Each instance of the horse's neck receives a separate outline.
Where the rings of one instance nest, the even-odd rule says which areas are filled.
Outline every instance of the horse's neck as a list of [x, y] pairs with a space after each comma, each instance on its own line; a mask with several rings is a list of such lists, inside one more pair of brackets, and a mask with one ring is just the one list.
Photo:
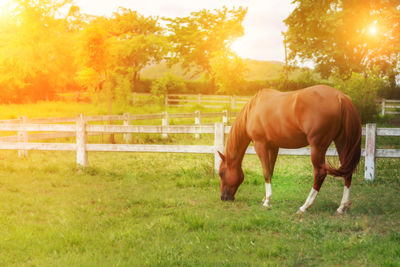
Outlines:
[[246, 129], [245, 124], [240, 124], [242, 123], [235, 122], [233, 125], [227, 140], [226, 151], [227, 164], [233, 167], [237, 167], [241, 166], [244, 155], [249, 144], [251, 140], [246, 133]]

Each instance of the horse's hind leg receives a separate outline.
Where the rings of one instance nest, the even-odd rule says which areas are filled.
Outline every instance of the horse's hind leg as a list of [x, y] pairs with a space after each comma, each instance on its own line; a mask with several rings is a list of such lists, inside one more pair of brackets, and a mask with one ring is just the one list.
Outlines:
[[[345, 212], [350, 209], [351, 204], [350, 197], [350, 186], [346, 186], [346, 181], [345, 184], [343, 194], [343, 196], [339, 207], [336, 212], [336, 215], [341, 215]], [[350, 179], [351, 181], [351, 178]]]
[[257, 154], [261, 162], [263, 170], [263, 174], [265, 181], [265, 188], [266, 192], [263, 201], [263, 206], [269, 208], [272, 206], [270, 204], [272, 196], [271, 180], [279, 148], [270, 146], [263, 142], [254, 142], [254, 147]]
[[327, 146], [325, 149], [325, 145], [321, 150], [321, 147], [311, 146], [311, 159], [314, 169], [314, 184], [304, 204], [299, 209], [297, 213], [300, 214], [304, 213], [308, 208], [312, 206], [316, 198], [324, 180], [327, 174], [327, 172], [325, 168], [324, 169], [325, 161], [325, 155], [327, 148]]
[[[350, 176], [344, 177], [344, 187], [342, 199], [340, 205], [336, 211], [336, 215], [341, 215], [345, 212], [350, 209], [351, 204], [350, 197], [350, 188], [352, 179], [352, 175], [348, 175]], [[344, 159], [344, 152], [343, 148], [344, 146], [342, 140], [342, 139], [344, 139], [339, 137], [335, 142], [336, 147], [338, 152], [340, 162], [343, 163]]]

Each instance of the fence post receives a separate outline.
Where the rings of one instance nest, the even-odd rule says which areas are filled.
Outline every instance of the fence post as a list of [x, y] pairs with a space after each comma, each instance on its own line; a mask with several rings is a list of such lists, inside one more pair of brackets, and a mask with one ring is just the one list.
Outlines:
[[236, 107], [236, 95], [233, 95], [231, 98], [231, 105], [233, 111]]
[[376, 124], [367, 124], [366, 127], [366, 134], [365, 155], [365, 177], [364, 175], [365, 180], [369, 181], [373, 181], [375, 177], [375, 164], [376, 160], [375, 156], [376, 148]]
[[224, 153], [224, 149], [225, 139], [224, 141], [225, 135], [225, 125], [222, 123], [215, 123], [214, 144], [215, 149], [214, 156], [214, 170], [216, 174], [218, 174], [219, 168], [221, 161], [221, 159], [218, 153], [219, 150], [222, 153]]
[[386, 103], [386, 99], [383, 98], [382, 101], [382, 110], [381, 113], [383, 117], [385, 114]]
[[202, 95], [200, 94], [198, 94], [198, 104], [200, 107], [201, 103], [201, 99]]
[[136, 103], [137, 96], [135, 91], [134, 93], [133, 91], [133, 102], [132, 100], [133, 104], [134, 106]]
[[[195, 111], [195, 125], [196, 125], [200, 126], [201, 124], [201, 115], [200, 111]], [[196, 133], [195, 136], [196, 139], [199, 139], [200, 138], [200, 134], [198, 133]]]
[[162, 129], [163, 127], [162, 132], [163, 132], [162, 134], [162, 138], [168, 138], [168, 133], [165, 133], [165, 127], [168, 127], [169, 125], [169, 117], [168, 112], [163, 112], [162, 125]]
[[87, 141], [86, 122], [84, 117], [83, 114], [80, 114], [76, 122], [76, 141], [77, 161], [77, 165], [81, 167], [87, 167], [88, 165], [88, 158], [86, 148]]
[[[130, 113], [124, 113], [124, 118], [123, 125], [127, 126], [130, 125]], [[124, 142], [128, 144], [132, 142], [132, 134], [130, 133], [125, 133], [124, 136]]]
[[228, 111], [227, 110], [223, 110], [222, 112], [223, 114], [222, 123], [226, 125], [228, 124]]
[[[25, 143], [24, 144], [28, 142], [28, 133], [25, 131], [20, 131], [17, 133], [18, 137], [18, 142], [23, 143]], [[26, 150], [18, 150], [18, 157], [27, 157], [28, 155], [28, 151]], [[26, 125], [27, 121], [27, 117], [25, 116], [20, 116], [19, 118], [21, 126], [22, 125]]]
[[165, 93], [164, 98], [164, 104], [167, 109], [169, 105], [168, 93]]

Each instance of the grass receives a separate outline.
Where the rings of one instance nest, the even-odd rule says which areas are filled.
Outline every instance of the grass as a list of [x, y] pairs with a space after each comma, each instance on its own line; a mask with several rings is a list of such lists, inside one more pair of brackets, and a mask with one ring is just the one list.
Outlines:
[[[313, 183], [310, 157], [279, 156], [273, 179], [272, 210], [263, 209], [261, 202], [264, 192], [264, 185], [260, 164], [256, 156], [246, 155], [244, 161], [245, 181], [239, 189], [234, 202], [220, 202], [219, 197], [219, 179], [214, 176], [213, 155], [134, 153], [89, 153], [89, 169], [77, 169], [73, 152], [46, 152], [32, 151], [27, 158], [16, 158], [17, 151], [1, 151], [0, 156], [0, 266], [14, 266], [241, 266], [400, 266], [400, 163], [398, 159], [378, 159], [375, 183], [366, 183], [363, 178], [363, 161], [353, 180], [352, 191], [352, 209], [342, 217], [333, 216], [342, 196], [343, 182], [331, 177], [327, 178], [314, 206], [302, 217], [294, 214], [304, 202]], [[25, 115], [32, 117], [47, 117], [70, 116], [84, 113], [88, 115], [107, 114], [107, 105], [44, 102], [39, 104], [0, 106], [3, 120]], [[213, 135], [202, 135], [199, 141], [190, 136], [170, 135], [168, 139], [161, 139], [157, 134], [133, 135], [133, 143], [192, 144], [213, 144]], [[130, 108], [125, 112], [138, 113], [162, 112], [162, 107], [139, 105]], [[399, 148], [396, 138], [378, 138], [379, 148]], [[89, 137], [89, 143], [103, 143], [108, 141], [105, 136]], [[184, 120], [173, 119], [170, 124], [192, 123]], [[172, 112], [188, 112], [193, 110], [168, 109]], [[121, 134], [116, 136], [117, 143], [123, 143]], [[159, 120], [153, 120], [153, 124], [160, 124]]]
[[[106, 103], [101, 103], [95, 104], [95, 103], [51, 101], [44, 101], [30, 104], [14, 104], [6, 105], [4, 104], [0, 105], [0, 120], [12, 119], [16, 119], [20, 116], [26, 116], [30, 118], [67, 117], [82, 114], [89, 116], [110, 114], [108, 104]], [[133, 106], [128, 106], [115, 103], [112, 108], [112, 114], [118, 114], [122, 115], [123, 113], [140, 114], [145, 114], [162, 113], [163, 111], [167, 111], [171, 113], [177, 113], [192, 112], [199, 110], [202, 112], [221, 112], [221, 109], [210, 108], [206, 108], [197, 105], [183, 109], [178, 107], [170, 107], [166, 109], [163, 104], [154, 104], [154, 102], [151, 98], [147, 96], [137, 101], [138, 102]], [[191, 122], [194, 123], [194, 117]], [[170, 118], [174, 120], [178, 119]], [[204, 120], [208, 120], [205, 117]]]
[[373, 184], [364, 182], [361, 170], [354, 179], [352, 190], [352, 210], [342, 218], [333, 216], [341, 198], [343, 183], [333, 178], [327, 179], [315, 204], [303, 217], [294, 214], [303, 203], [312, 185], [312, 170], [309, 157], [279, 157], [273, 181], [273, 205], [271, 210], [264, 209], [261, 204], [264, 188], [260, 165], [256, 156], [246, 156], [244, 161], [245, 181], [240, 188], [234, 202], [223, 202], [219, 200], [218, 179], [213, 174], [211, 155], [117, 153], [89, 153], [90, 168], [84, 170], [76, 169], [74, 153], [48, 152], [31, 152], [26, 159], [16, 159], [16, 152], [6, 151], [1, 153], [0, 184], [0, 265], [65, 266], [278, 266], [346, 265], [351, 266], [396, 266], [400, 264], [400, 173], [398, 160], [378, 160], [378, 176]]

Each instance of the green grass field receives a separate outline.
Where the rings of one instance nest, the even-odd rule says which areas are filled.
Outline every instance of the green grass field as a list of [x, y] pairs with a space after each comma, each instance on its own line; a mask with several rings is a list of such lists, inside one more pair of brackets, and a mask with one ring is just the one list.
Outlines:
[[[83, 170], [76, 167], [75, 152], [50, 152], [30, 151], [28, 158], [17, 158], [17, 151], [0, 151], [0, 266], [371, 266], [400, 266], [400, 159], [378, 159], [375, 183], [366, 183], [363, 178], [363, 161], [353, 180], [351, 210], [341, 218], [333, 216], [342, 197], [343, 182], [331, 177], [327, 178], [313, 207], [301, 217], [294, 213], [304, 202], [313, 183], [312, 168], [309, 157], [279, 156], [277, 162], [273, 182], [272, 210], [263, 209], [261, 202], [265, 190], [260, 164], [256, 156], [246, 156], [244, 161], [245, 181], [239, 189], [234, 202], [220, 202], [219, 197], [219, 178], [214, 175], [213, 155], [134, 153], [89, 153], [89, 168]], [[0, 111], [4, 119], [25, 115], [36, 117], [70, 116], [80, 112], [88, 115], [105, 114], [106, 107], [81, 104], [40, 103], [27, 106], [0, 106]], [[202, 135], [201, 140], [195, 140], [192, 135], [184, 136], [172, 135], [165, 141], [154, 135], [134, 135], [134, 143], [209, 144], [213, 142], [211, 135]], [[161, 107], [132, 108], [129, 112], [146, 113], [150, 110], [157, 112]], [[398, 148], [394, 138], [380, 142], [383, 147]], [[90, 137], [89, 142], [108, 142], [106, 137]], [[121, 136], [116, 136], [117, 142], [122, 142]]]
[[378, 176], [373, 184], [365, 183], [360, 171], [353, 180], [352, 193], [352, 210], [342, 217], [333, 216], [341, 198], [343, 185], [341, 181], [328, 177], [314, 206], [301, 218], [294, 213], [302, 205], [312, 185], [312, 168], [308, 157], [279, 157], [273, 181], [273, 205], [271, 210], [264, 209], [261, 204], [264, 188], [260, 165], [256, 156], [246, 156], [244, 161], [245, 181], [240, 188], [235, 202], [220, 202], [219, 197], [219, 179], [213, 175], [213, 160], [211, 155], [114, 153], [89, 153], [89, 167], [86, 171], [75, 168], [75, 153], [47, 152], [30, 152], [27, 159], [16, 158], [16, 151], [3, 152], [1, 153], [0, 184], [0, 265], [59, 266], [211, 266], [332, 266], [398, 266], [400, 262], [400, 165], [398, 160], [378, 160]]

